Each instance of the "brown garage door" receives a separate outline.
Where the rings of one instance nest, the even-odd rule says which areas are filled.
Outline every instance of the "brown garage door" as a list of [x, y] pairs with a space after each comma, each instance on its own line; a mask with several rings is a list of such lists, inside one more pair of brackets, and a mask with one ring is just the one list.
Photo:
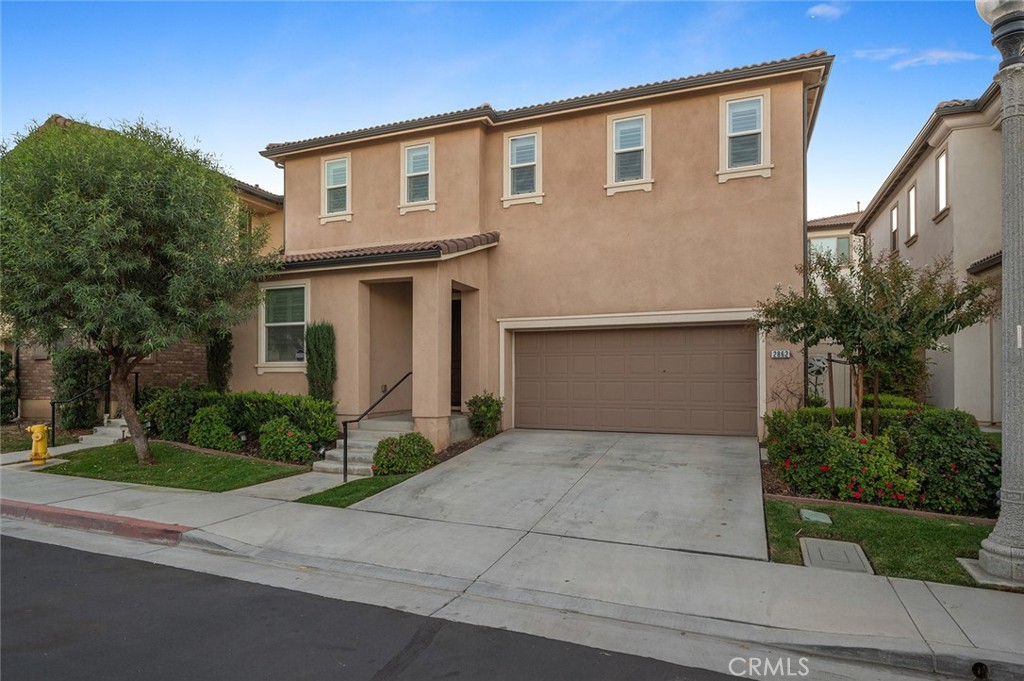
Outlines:
[[515, 334], [515, 426], [526, 428], [705, 434], [756, 435], [756, 337], [754, 329], [743, 326], [693, 326], [689, 327], [527, 332]]

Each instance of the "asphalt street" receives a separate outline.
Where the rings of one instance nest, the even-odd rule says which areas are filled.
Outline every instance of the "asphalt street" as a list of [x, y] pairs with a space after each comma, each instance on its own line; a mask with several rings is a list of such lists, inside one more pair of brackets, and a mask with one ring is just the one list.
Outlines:
[[316, 679], [424, 681], [429, 679], [508, 680], [606, 680], [711, 681], [734, 677], [502, 630], [463, 624], [131, 560], [5, 537], [0, 540], [0, 673], [5, 681], [57, 679], [148, 680]]

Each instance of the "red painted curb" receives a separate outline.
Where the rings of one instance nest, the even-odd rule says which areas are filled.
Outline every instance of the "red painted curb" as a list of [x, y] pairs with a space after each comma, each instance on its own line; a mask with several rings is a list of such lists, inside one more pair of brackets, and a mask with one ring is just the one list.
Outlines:
[[7, 518], [33, 520], [56, 526], [107, 533], [126, 538], [169, 545], [177, 545], [182, 534], [195, 528], [172, 524], [168, 524], [85, 511], [10, 500], [0, 500], [0, 514]]

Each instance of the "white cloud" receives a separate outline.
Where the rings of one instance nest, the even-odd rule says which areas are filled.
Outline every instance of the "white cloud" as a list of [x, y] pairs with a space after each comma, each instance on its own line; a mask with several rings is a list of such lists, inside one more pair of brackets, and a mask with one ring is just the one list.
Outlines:
[[909, 67], [942, 65], [981, 59], [986, 57], [971, 52], [942, 49], [927, 49], [892, 64], [892, 68], [897, 70]]
[[835, 20], [839, 18], [849, 10], [849, 6], [845, 3], [829, 2], [825, 2], [814, 5], [806, 11], [806, 15], [812, 18], [819, 18], [829, 20]]
[[894, 48], [878, 48], [853, 50], [852, 57], [860, 59], [866, 59], [874, 61], [884, 61], [908, 53], [909, 49], [893, 47]]

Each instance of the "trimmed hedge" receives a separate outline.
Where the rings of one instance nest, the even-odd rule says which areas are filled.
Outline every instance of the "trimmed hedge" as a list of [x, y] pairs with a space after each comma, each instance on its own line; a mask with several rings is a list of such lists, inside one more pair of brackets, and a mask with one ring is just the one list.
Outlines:
[[285, 415], [271, 420], [261, 426], [259, 433], [259, 439], [261, 455], [266, 458], [276, 460], [295, 463], [309, 464], [316, 458], [312, 443], [308, 435], [299, 430]]
[[237, 452], [241, 447], [241, 440], [226, 423], [227, 413], [222, 405], [216, 405], [202, 408], [197, 412], [190, 425], [188, 436], [189, 443], [195, 446], [229, 452]]
[[205, 387], [184, 384], [178, 387], [161, 391], [155, 399], [144, 406], [143, 412], [150, 420], [153, 431], [167, 440], [186, 441], [191, 424], [198, 411], [204, 407], [219, 406], [225, 410], [227, 425], [233, 433], [257, 437], [264, 424], [280, 417], [287, 417], [292, 424], [306, 435], [315, 448], [321, 444], [332, 443], [337, 440], [337, 426], [333, 403], [313, 399], [307, 396], [257, 392], [219, 393]]
[[765, 417], [769, 460], [796, 494], [866, 502], [909, 508], [921, 508], [948, 513], [992, 515], [996, 508], [996, 494], [1000, 485], [1000, 452], [980, 430], [974, 417], [961, 411], [940, 409], [884, 410], [882, 433], [876, 438], [855, 434], [849, 426], [829, 429], [827, 409], [805, 408], [788, 413], [778, 410]]

